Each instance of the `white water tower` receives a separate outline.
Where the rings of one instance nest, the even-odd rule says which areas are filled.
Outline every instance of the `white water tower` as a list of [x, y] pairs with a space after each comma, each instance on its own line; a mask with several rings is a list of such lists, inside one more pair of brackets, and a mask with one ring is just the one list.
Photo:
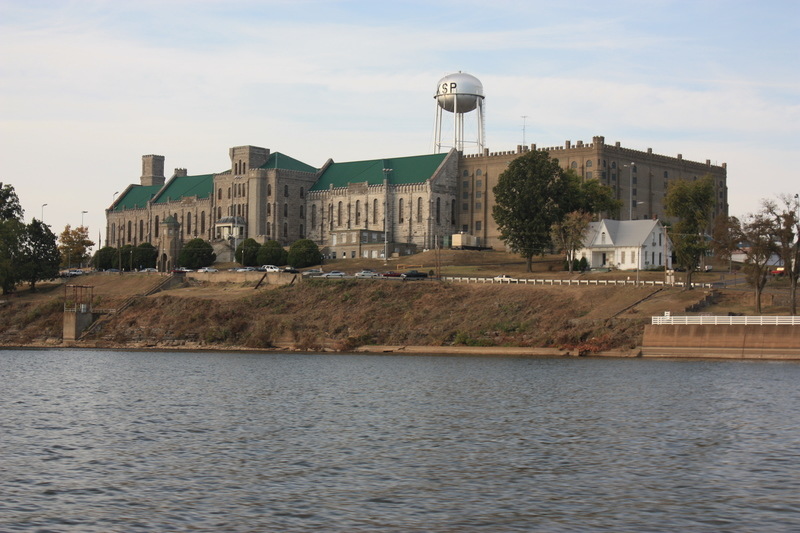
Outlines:
[[[443, 110], [453, 114], [453, 141], [452, 146], [463, 153], [465, 144], [475, 143], [478, 153], [482, 153], [484, 148], [484, 97], [482, 83], [475, 77], [467, 73], [459, 72], [445, 76], [438, 81], [436, 93], [434, 97], [436, 101], [436, 110], [434, 132], [434, 153], [440, 153], [445, 147], [442, 142]], [[474, 139], [466, 139], [465, 134], [465, 115], [475, 111], [476, 121], [476, 135]]]

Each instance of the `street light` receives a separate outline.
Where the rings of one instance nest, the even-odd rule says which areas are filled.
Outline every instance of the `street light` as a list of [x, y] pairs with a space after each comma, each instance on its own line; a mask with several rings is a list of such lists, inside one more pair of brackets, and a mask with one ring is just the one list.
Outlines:
[[43, 218], [44, 208], [44, 207], [48, 205], [47, 203], [43, 203], [41, 207], [41, 221], [44, 222]]
[[114, 202], [115, 201], [116, 195], [120, 194], [118, 190], [117, 192], [113, 193], [112, 200], [112, 206]]
[[84, 214], [86, 214], [89, 212], [87, 211], [82, 211], [81, 214], [81, 227], [85, 226], [84, 225]]

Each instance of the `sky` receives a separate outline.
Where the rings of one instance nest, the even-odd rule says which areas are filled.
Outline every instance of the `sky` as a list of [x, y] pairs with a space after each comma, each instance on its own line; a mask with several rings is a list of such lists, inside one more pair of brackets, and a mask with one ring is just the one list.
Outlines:
[[264, 146], [320, 168], [328, 159], [341, 162], [432, 153], [436, 82], [448, 74], [463, 71], [478, 77], [485, 92], [485, 145], [492, 151], [513, 150], [523, 142], [545, 148], [603, 135], [607, 143], [703, 162], [727, 163], [730, 214], [739, 216], [759, 210], [761, 200], [800, 193], [800, 183], [791, 173], [791, 162], [800, 158], [800, 2], [793, 0], [728, 0], [486, 1], [164, 0], [0, 0], [0, 182], [14, 185], [27, 219], [43, 219], [56, 233], [85, 223], [93, 240], [105, 239], [105, 210], [127, 185], [140, 182], [142, 154], [165, 155], [165, 175], [184, 167], [191, 176], [230, 169], [229, 147], [245, 145]]

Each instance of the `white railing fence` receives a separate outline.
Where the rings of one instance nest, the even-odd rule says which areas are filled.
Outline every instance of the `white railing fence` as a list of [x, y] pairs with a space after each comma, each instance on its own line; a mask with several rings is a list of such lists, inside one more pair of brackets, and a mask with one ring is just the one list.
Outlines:
[[651, 318], [651, 324], [656, 325], [800, 325], [800, 317], [796, 316], [655, 316]]
[[[561, 279], [519, 278], [509, 278], [497, 279], [490, 277], [464, 277], [446, 276], [441, 279], [448, 282], [467, 283], [508, 284], [525, 284], [549, 286], [559, 285], [590, 286], [656, 286], [683, 287], [685, 283], [681, 282], [667, 283], [663, 281], [647, 281], [625, 280]], [[693, 286], [699, 288], [711, 288], [714, 286], [710, 283], [693, 283]]]

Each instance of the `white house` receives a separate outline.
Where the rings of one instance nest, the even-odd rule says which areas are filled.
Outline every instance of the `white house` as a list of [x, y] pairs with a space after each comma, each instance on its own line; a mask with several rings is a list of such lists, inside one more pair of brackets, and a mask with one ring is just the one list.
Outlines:
[[623, 221], [604, 219], [598, 222], [592, 222], [587, 232], [584, 246], [575, 257], [585, 257], [591, 268], [616, 268], [622, 270], [648, 269], [664, 266], [671, 270], [672, 245], [666, 234], [664, 226], [657, 220], [635, 220]]

